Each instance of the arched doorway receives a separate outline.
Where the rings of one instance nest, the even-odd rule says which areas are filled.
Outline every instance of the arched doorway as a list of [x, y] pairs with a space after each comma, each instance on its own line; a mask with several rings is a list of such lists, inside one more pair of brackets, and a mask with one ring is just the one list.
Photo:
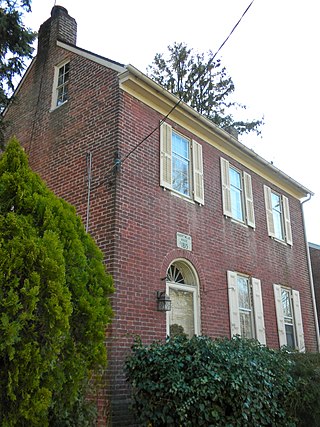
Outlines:
[[189, 338], [200, 333], [200, 320], [199, 283], [198, 276], [193, 266], [186, 260], [179, 259], [172, 262], [167, 271], [166, 282], [166, 291], [172, 302], [171, 311], [167, 312], [167, 335], [171, 336], [184, 334]]

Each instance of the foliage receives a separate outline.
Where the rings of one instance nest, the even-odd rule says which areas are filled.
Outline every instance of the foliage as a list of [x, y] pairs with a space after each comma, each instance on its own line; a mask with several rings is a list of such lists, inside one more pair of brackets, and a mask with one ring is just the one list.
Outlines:
[[112, 314], [108, 297], [113, 288], [111, 278], [105, 271], [102, 254], [84, 228], [73, 207], [55, 196], [29, 167], [27, 157], [17, 141], [13, 139], [9, 143], [0, 160], [0, 373], [0, 425], [4, 427], [19, 426], [44, 426], [57, 424], [59, 414], [70, 412], [83, 393], [83, 384], [92, 371], [106, 364], [105, 327], [109, 322]]
[[126, 362], [127, 377], [132, 387], [133, 409], [139, 421], [145, 425], [160, 426], [210, 426], [225, 427], [280, 426], [284, 427], [295, 426], [294, 419], [288, 415], [289, 402], [295, 387], [290, 371], [291, 363], [285, 352], [271, 350], [252, 340], [245, 340], [238, 337], [231, 340], [225, 339], [212, 340], [206, 337], [195, 337], [188, 339], [182, 336], [167, 339], [166, 343], [155, 342], [149, 346], [143, 346], [139, 340], [132, 346], [132, 353]]
[[245, 122], [240, 120], [236, 121], [230, 111], [238, 107], [245, 109], [245, 106], [235, 102], [229, 101], [229, 97], [233, 94], [235, 87], [231, 77], [227, 75], [226, 68], [222, 66], [220, 59], [215, 60], [211, 50], [207, 55], [198, 53], [194, 54], [192, 49], [183, 43], [174, 43], [174, 46], [168, 46], [168, 55], [167, 59], [163, 54], [156, 54], [153, 61], [152, 65], [148, 67], [148, 73], [150, 77], [161, 85], [166, 89], [188, 104], [198, 112], [206, 117], [222, 128], [230, 132], [235, 131], [239, 134], [255, 132], [259, 135], [261, 133], [259, 129], [263, 122], [262, 120], [254, 120], [249, 122]]
[[295, 379], [297, 383], [297, 392], [291, 402], [292, 414], [299, 420], [298, 427], [319, 427], [320, 417], [320, 353], [293, 353], [290, 358], [295, 362], [292, 366], [292, 375]]
[[[0, 0], [0, 114], [8, 104], [12, 92], [14, 88], [14, 76], [20, 75], [24, 69], [25, 65], [24, 61], [31, 58], [33, 50], [32, 43], [35, 38], [35, 34], [29, 29], [25, 27], [22, 21], [23, 10], [29, 12], [31, 9], [31, 0]], [[3, 147], [3, 123], [0, 118], [0, 143]]]
[[50, 427], [95, 427], [97, 419], [97, 408], [94, 400], [89, 400], [88, 396], [95, 396], [95, 391], [90, 383], [86, 379], [80, 388], [72, 406], [68, 407], [60, 407], [54, 417], [50, 417]]

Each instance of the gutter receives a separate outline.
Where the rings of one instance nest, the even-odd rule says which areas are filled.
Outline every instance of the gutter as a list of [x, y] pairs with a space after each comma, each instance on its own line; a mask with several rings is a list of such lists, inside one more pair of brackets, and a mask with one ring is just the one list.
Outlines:
[[309, 193], [308, 197], [304, 200], [301, 202], [302, 210], [302, 216], [304, 232], [306, 248], [308, 268], [310, 280], [310, 284], [312, 299], [314, 313], [315, 323], [316, 334], [317, 344], [317, 349], [319, 353], [320, 351], [320, 336], [319, 327], [318, 314], [317, 310], [315, 294], [313, 276], [312, 271], [310, 254], [309, 247], [306, 234], [305, 220], [304, 216], [303, 205], [306, 202], [310, 201], [311, 197], [312, 197], [313, 193]]

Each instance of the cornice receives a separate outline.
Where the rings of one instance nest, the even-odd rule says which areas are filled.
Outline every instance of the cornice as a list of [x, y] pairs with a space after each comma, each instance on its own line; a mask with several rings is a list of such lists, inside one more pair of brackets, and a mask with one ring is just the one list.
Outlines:
[[178, 104], [168, 117], [173, 121], [216, 148], [223, 153], [233, 158], [268, 181], [299, 200], [314, 193], [277, 168], [240, 142], [227, 132], [219, 128], [212, 122], [200, 114], [156, 83], [136, 68], [131, 65], [127, 65], [125, 71], [119, 74], [119, 81], [121, 89], [138, 99], [164, 116], [166, 116], [176, 104]]

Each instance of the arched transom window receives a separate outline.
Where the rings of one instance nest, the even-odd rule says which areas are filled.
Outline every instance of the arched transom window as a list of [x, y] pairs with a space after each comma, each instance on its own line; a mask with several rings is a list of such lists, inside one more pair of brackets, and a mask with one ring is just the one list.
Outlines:
[[166, 284], [167, 288], [167, 292], [172, 302], [171, 311], [167, 312], [167, 336], [180, 335], [184, 334], [189, 337], [200, 334], [199, 298], [199, 289], [197, 273], [191, 264], [185, 260], [175, 260], [169, 267], [167, 271], [167, 280]]

